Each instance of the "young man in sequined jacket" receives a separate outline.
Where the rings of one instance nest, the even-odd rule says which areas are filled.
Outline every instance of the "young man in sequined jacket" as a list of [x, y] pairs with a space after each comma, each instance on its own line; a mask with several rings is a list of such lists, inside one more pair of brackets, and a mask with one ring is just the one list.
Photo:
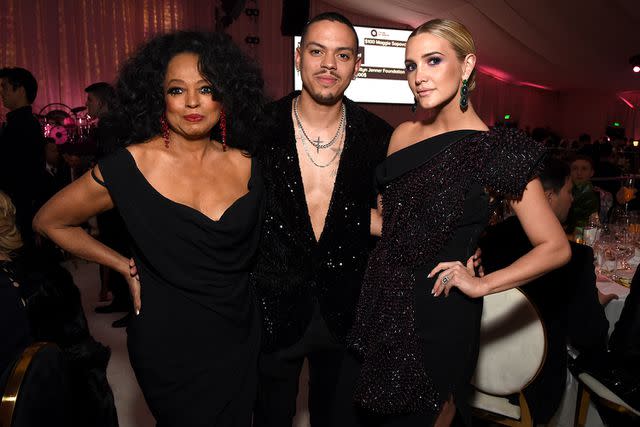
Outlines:
[[361, 65], [357, 54], [358, 38], [352, 25], [344, 16], [334, 13], [324, 13], [313, 18], [304, 29], [300, 45], [296, 52], [296, 65], [303, 83], [302, 91], [293, 93], [272, 104], [269, 112], [275, 125], [265, 140], [259, 157], [267, 194], [266, 216], [253, 282], [263, 317], [262, 353], [259, 362], [258, 397], [254, 414], [254, 425], [258, 427], [291, 425], [296, 409], [299, 378], [304, 359], [309, 361], [309, 404], [311, 423], [314, 427], [328, 426], [345, 350], [344, 339], [350, 329], [370, 246], [372, 209], [375, 205], [373, 175], [374, 167], [384, 159], [392, 129], [386, 122], [344, 97], [344, 93]]

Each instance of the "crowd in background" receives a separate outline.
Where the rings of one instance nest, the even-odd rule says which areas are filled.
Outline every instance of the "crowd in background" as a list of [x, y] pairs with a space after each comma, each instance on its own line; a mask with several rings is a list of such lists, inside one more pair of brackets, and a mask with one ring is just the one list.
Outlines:
[[[90, 169], [103, 156], [118, 146], [118, 132], [106, 124], [96, 126], [88, 139], [81, 143], [56, 144], [55, 140], [44, 136], [41, 123], [34, 117], [31, 106], [37, 94], [37, 85], [33, 77], [26, 69], [0, 69], [1, 93], [4, 107], [10, 110], [0, 129], [0, 188], [9, 198], [0, 197], [0, 213], [7, 218], [14, 217], [17, 229], [22, 237], [23, 247], [7, 246], [6, 259], [22, 257], [24, 261], [9, 265], [5, 261], [3, 273], [14, 282], [18, 282], [17, 277], [30, 277], [25, 282], [34, 281], [33, 271], [42, 271], [42, 281], [52, 280], [70, 284], [73, 280], [51, 265], [64, 259], [64, 253], [51, 243], [40, 238], [31, 232], [31, 222], [36, 211], [54, 194]], [[554, 159], [567, 166], [570, 172], [571, 202], [566, 217], [558, 216], [564, 223], [566, 233], [574, 241], [581, 242], [584, 238], [584, 229], [596, 220], [598, 224], [608, 223], [621, 208], [626, 213], [640, 209], [640, 203], [636, 197], [637, 180], [635, 176], [640, 166], [640, 149], [627, 138], [604, 136], [594, 140], [588, 135], [582, 135], [576, 140], [562, 139], [547, 129], [525, 130], [534, 140], [544, 142]], [[104, 267], [101, 271], [102, 285], [100, 295], [101, 301], [114, 301], [101, 312], [121, 311], [130, 312], [131, 303], [127, 287], [118, 274], [113, 275]], [[118, 214], [114, 212], [99, 215], [96, 224], [86, 225], [108, 245], [126, 253], [127, 239]], [[87, 86], [87, 106], [91, 115], [99, 120], [102, 115], [116, 107], [113, 89], [105, 82]], [[29, 337], [26, 314], [20, 313], [18, 317], [23, 320], [11, 345], [21, 348], [34, 337]], [[567, 272], [569, 268], [582, 268], [592, 263], [593, 253], [583, 256], [586, 261], [572, 261], [558, 276], [571, 275], [575, 270]], [[10, 298], [21, 300], [30, 297], [24, 292], [36, 292], [37, 285], [32, 285], [29, 290], [12, 292]], [[0, 355], [0, 373], [10, 363], [12, 351]], [[606, 339], [600, 335], [594, 338], [599, 340], [596, 353], [600, 354], [606, 347]], [[0, 221], [0, 233], [17, 233], [14, 229], [5, 227]], [[113, 326], [125, 326], [129, 320], [125, 318], [115, 322]], [[552, 416], [541, 409], [540, 420]], [[571, 295], [565, 295], [566, 305], [571, 306]], [[607, 297], [600, 295], [599, 302], [606, 305]], [[94, 352], [106, 351], [95, 343]], [[0, 256], [2, 251], [4, 236], [0, 236]], [[562, 351], [564, 341], [553, 351]], [[544, 188], [557, 193], [561, 188]], [[495, 260], [488, 256], [489, 266], [493, 265]], [[90, 339], [86, 333], [79, 341]], [[15, 211], [10, 207], [9, 197], [13, 202]], [[100, 368], [104, 370], [106, 363], [103, 359]], [[589, 275], [589, 285], [596, 285]], [[101, 408], [106, 414], [110, 408]], [[567, 368], [561, 365], [560, 373]], [[589, 295], [589, 302], [596, 301]], [[0, 310], [7, 316], [8, 311]]]

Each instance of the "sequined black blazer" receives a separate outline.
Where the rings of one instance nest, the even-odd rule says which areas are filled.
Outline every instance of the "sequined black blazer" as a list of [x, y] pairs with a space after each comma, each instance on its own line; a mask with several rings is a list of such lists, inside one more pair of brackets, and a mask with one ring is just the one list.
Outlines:
[[263, 349], [269, 351], [286, 348], [299, 340], [308, 326], [317, 302], [330, 331], [338, 340], [343, 341], [351, 325], [370, 246], [370, 208], [374, 206], [373, 173], [375, 166], [385, 158], [392, 129], [386, 122], [345, 98], [347, 123], [345, 145], [340, 161], [333, 194], [320, 240], [316, 242], [310, 220], [302, 183], [291, 116], [291, 101], [299, 93], [295, 92], [270, 105], [269, 117], [275, 124], [267, 134], [257, 154], [264, 177], [267, 200], [266, 216], [254, 274], [252, 278], [264, 320]]

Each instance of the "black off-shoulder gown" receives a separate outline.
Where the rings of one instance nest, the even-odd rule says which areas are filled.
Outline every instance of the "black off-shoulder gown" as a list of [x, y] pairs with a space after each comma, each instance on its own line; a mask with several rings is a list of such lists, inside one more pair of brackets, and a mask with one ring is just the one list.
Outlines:
[[469, 422], [469, 383], [477, 359], [482, 299], [470, 298], [454, 288], [448, 296], [433, 297], [430, 293], [436, 278], [428, 279], [427, 275], [439, 261], [459, 261], [463, 263], [475, 252], [478, 238], [489, 220], [489, 195], [519, 199], [528, 183], [536, 174], [544, 157], [544, 148], [516, 130], [494, 129], [488, 132], [465, 130], [447, 132], [416, 143], [390, 155], [375, 171], [382, 195], [383, 219], [382, 237], [370, 255], [353, 327], [349, 339], [350, 347], [361, 361], [360, 374], [354, 389], [356, 404], [379, 419], [373, 424], [393, 426], [429, 425], [439, 411], [442, 403], [452, 395], [464, 422]]
[[149, 407], [160, 427], [230, 426], [249, 426], [256, 385], [256, 367], [259, 344], [260, 323], [248, 277], [259, 239], [263, 199], [262, 183], [253, 160], [248, 192], [233, 203], [216, 222], [195, 209], [168, 199], [154, 189], [137, 167], [131, 153], [123, 149], [98, 162], [104, 182], [132, 237], [134, 257], [140, 275], [142, 308], [140, 314], [133, 319], [127, 330], [130, 361]]
[[[454, 398], [458, 407], [467, 416], [466, 400], [469, 396], [468, 382], [473, 373], [477, 357], [479, 324], [482, 311], [482, 299], [473, 299], [456, 290], [452, 291], [448, 297], [435, 298], [430, 294], [436, 280], [427, 276], [436, 263], [431, 263], [415, 270], [414, 302], [416, 331], [422, 348], [423, 364], [430, 378], [446, 399], [446, 389], [456, 390]], [[435, 258], [436, 262], [451, 261], [459, 261], [464, 264], [475, 253], [479, 236], [488, 223], [490, 214], [489, 197], [479, 182], [473, 182], [464, 197], [462, 217], [457, 227]], [[401, 176], [423, 165], [427, 159], [431, 159], [453, 142], [479, 132], [476, 131], [457, 131], [443, 134], [415, 144], [391, 155], [376, 169], [376, 181], [380, 187], [384, 187]], [[401, 416], [389, 422], [389, 426], [414, 425], [409, 420], [415, 419], [428, 425], [426, 420], [435, 414], [424, 413], [415, 415], [407, 415], [406, 419]]]

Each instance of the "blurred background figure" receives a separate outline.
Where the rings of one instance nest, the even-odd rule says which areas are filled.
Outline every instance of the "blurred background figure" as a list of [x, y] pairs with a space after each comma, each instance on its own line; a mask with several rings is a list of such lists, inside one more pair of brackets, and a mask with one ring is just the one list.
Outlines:
[[42, 205], [57, 192], [70, 183], [70, 173], [69, 168], [64, 161], [60, 153], [59, 147], [52, 138], [45, 138], [44, 149], [44, 166], [41, 170], [41, 177], [39, 189], [39, 195], [37, 203], [38, 208]]
[[599, 212], [600, 204], [600, 197], [597, 191], [594, 190], [591, 180], [594, 174], [593, 159], [586, 155], [577, 155], [570, 161], [571, 179], [573, 183], [573, 188], [572, 192], [573, 198], [573, 202], [566, 223], [566, 231], [572, 233], [575, 227], [584, 227], [587, 223], [591, 214]]
[[14, 359], [29, 345], [31, 341], [25, 301], [22, 296], [21, 289], [21, 282], [12, 259], [13, 255], [22, 245], [21, 237], [15, 223], [16, 211], [9, 197], [0, 190], [0, 338], [0, 375], [12, 367]]
[[88, 142], [95, 150], [96, 161], [110, 153], [121, 147], [127, 135], [120, 122], [115, 120], [110, 120], [109, 112], [114, 112], [117, 108], [117, 97], [113, 86], [105, 82], [98, 82], [92, 84], [85, 88], [87, 95], [86, 103], [87, 113], [91, 121], [90, 131]]
[[[114, 88], [108, 83], [104, 82], [96, 82], [85, 88], [87, 113], [94, 123], [89, 134], [89, 143], [91, 147], [95, 147], [95, 163], [118, 148], [122, 147], [127, 136], [119, 121], [109, 120], [108, 114], [116, 110], [117, 98]], [[133, 308], [128, 286], [123, 276], [107, 267], [100, 265], [101, 288], [99, 295], [99, 301], [104, 302], [112, 300], [111, 304], [96, 308], [96, 312], [101, 313], [124, 312], [128, 313], [124, 317], [113, 322], [112, 327], [126, 327], [131, 317]], [[131, 256], [128, 232], [118, 210], [113, 209], [97, 215], [97, 223], [100, 241], [109, 247], [113, 248], [127, 257]]]
[[34, 247], [34, 235], [31, 228], [31, 223], [36, 210], [35, 204], [38, 193], [38, 181], [43, 162], [44, 153], [43, 148], [44, 138], [40, 124], [33, 114], [31, 105], [36, 98], [38, 89], [37, 81], [29, 71], [23, 68], [0, 68], [0, 96], [3, 104], [9, 111], [6, 117], [6, 125], [0, 131], [0, 190], [6, 192], [13, 202], [16, 209], [16, 224], [21, 233], [24, 246], [23, 251], [28, 252]]

